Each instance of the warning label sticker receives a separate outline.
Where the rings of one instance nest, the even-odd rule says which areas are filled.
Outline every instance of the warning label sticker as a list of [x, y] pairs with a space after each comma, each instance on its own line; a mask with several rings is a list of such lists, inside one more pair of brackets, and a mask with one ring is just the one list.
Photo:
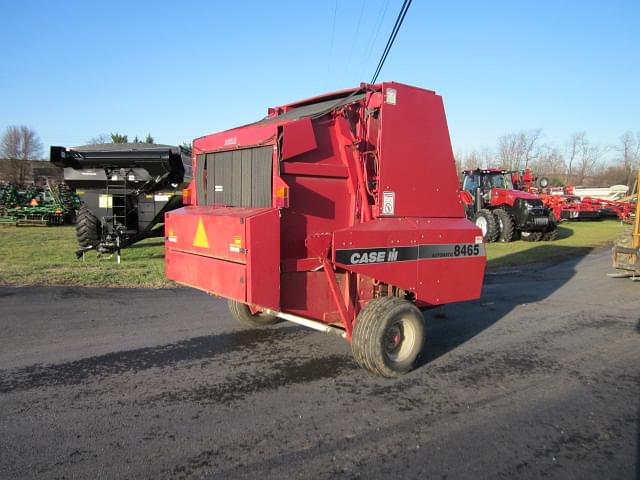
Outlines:
[[200, 217], [198, 221], [195, 237], [193, 242], [193, 246], [198, 247], [205, 248], [209, 248], [208, 240], [202, 217]]
[[393, 215], [395, 211], [395, 192], [389, 191], [384, 191], [382, 201], [382, 210], [381, 215]]

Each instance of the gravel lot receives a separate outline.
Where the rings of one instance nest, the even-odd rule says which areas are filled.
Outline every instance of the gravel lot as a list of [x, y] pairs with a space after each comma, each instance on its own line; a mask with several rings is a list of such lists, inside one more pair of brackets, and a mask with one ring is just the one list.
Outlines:
[[0, 478], [315, 478], [563, 478], [640, 479], [640, 284], [623, 279], [615, 280], [604, 276], [610, 269], [609, 250], [599, 250], [579, 259], [488, 276], [482, 299], [426, 312], [428, 343], [419, 369], [398, 381], [375, 378], [355, 367], [348, 344], [336, 338], [286, 323], [262, 330], [244, 330], [228, 317], [225, 302], [190, 289], [152, 290], [11, 287], [0, 289]]

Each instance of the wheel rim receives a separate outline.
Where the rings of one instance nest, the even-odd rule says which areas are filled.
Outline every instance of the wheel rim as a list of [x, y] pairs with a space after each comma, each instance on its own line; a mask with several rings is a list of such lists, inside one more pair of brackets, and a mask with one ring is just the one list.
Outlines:
[[486, 235], [487, 231], [487, 221], [484, 217], [480, 217], [476, 219], [475, 224], [482, 230], [483, 236]]
[[411, 357], [416, 345], [417, 337], [417, 330], [410, 318], [406, 317], [402, 317], [392, 324], [385, 333], [384, 340], [384, 347], [385, 353], [389, 360], [393, 362], [403, 362]]
[[521, 236], [524, 238], [528, 238], [531, 234], [530, 232], [523, 232], [525, 231], [521, 232]]

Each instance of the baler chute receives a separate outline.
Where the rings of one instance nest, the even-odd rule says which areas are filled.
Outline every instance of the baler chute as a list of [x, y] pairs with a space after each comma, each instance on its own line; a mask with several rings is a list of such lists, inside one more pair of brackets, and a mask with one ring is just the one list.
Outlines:
[[268, 110], [270, 115], [259, 122], [194, 140], [195, 204], [165, 214], [166, 274], [170, 279], [229, 299], [232, 316], [245, 324], [266, 325], [280, 317], [350, 339], [355, 359], [363, 367], [383, 376], [397, 376], [411, 369], [425, 341], [421, 309], [480, 297], [486, 256], [480, 230], [464, 216], [442, 100], [435, 92], [396, 83], [383, 83], [330, 94]]

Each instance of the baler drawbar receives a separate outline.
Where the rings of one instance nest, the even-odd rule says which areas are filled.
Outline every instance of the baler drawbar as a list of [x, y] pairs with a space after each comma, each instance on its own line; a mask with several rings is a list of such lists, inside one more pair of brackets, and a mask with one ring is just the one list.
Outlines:
[[465, 218], [442, 99], [432, 91], [390, 82], [337, 92], [270, 109], [266, 118], [251, 124], [193, 140], [194, 183], [191, 204], [165, 214], [166, 275], [177, 282], [227, 298], [232, 316], [250, 327], [272, 324], [281, 318], [344, 337], [351, 342], [356, 363], [376, 374], [394, 378], [412, 369], [425, 341], [422, 309], [458, 301], [477, 299], [481, 293], [486, 258], [481, 230]]

